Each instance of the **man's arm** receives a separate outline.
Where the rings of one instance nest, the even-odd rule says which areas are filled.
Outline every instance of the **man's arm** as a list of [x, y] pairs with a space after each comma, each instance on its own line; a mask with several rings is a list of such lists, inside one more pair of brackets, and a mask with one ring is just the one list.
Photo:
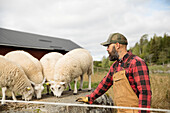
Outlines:
[[[133, 73], [134, 79], [137, 85], [137, 88], [139, 92], [139, 107], [150, 108], [151, 104], [151, 89], [150, 85], [149, 72], [148, 68], [146, 64], [143, 60], [139, 60], [133, 65], [132, 70], [133, 68]], [[143, 110], [142, 113], [144, 113], [144, 112]], [[148, 112], [145, 111], [146, 113]], [[138, 111], [140, 112], [142, 111], [140, 111]]]
[[89, 95], [88, 96], [88, 100], [90, 104], [92, 104], [94, 100], [104, 94], [113, 84], [113, 80], [112, 76], [113, 74], [113, 70], [112, 65], [108, 73], [102, 80], [94, 91]]

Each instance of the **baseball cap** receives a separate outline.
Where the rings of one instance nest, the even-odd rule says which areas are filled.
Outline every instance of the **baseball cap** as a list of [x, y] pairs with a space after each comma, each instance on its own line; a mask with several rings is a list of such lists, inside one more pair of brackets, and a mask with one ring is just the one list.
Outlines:
[[110, 35], [107, 41], [102, 43], [101, 44], [101, 45], [106, 46], [107, 46], [113, 43], [117, 43], [117, 42], [124, 45], [128, 45], [128, 44], [127, 40], [125, 36], [119, 33], [114, 33], [110, 34]]

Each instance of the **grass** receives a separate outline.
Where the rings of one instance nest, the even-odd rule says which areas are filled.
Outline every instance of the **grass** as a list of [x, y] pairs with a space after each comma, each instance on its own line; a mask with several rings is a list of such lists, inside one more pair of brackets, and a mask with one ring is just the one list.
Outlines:
[[166, 76], [165, 74], [161, 76], [161, 74], [151, 74], [150, 78], [152, 93], [152, 107], [156, 108], [169, 109], [170, 109], [170, 76], [167, 74]]
[[148, 67], [150, 71], [157, 70], [166, 71], [170, 70], [170, 66], [169, 68], [167, 65], [162, 66], [164, 65], [151, 65], [153, 66], [148, 66]]
[[[83, 89], [89, 88], [88, 87], [88, 81], [84, 81], [83, 84]], [[96, 82], [91, 84], [92, 88], [94, 88], [94, 89], [98, 86], [99, 82]], [[72, 91], [74, 88], [74, 84], [75, 83], [71, 82], [71, 87]], [[79, 88], [80, 84], [79, 80], [77, 83], [77, 88]], [[65, 90], [68, 90], [68, 86], [67, 89]]]

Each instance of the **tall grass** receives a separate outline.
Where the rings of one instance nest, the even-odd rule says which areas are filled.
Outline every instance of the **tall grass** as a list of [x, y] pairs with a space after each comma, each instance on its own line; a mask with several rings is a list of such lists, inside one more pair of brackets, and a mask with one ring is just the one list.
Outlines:
[[152, 93], [152, 107], [157, 108], [163, 108], [170, 109], [170, 77], [167, 73], [167, 75], [163, 74], [165, 75], [157, 74], [151, 74], [150, 78]]

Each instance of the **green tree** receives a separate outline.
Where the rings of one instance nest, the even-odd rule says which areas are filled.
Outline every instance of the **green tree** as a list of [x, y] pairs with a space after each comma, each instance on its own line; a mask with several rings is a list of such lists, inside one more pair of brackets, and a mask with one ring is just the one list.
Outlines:
[[157, 62], [159, 53], [159, 49], [160, 45], [158, 41], [158, 39], [156, 35], [155, 34], [153, 38], [151, 38], [150, 44], [150, 48], [149, 53], [154, 55], [152, 57], [152, 62], [155, 63]]
[[140, 40], [139, 47], [139, 55], [142, 59], [146, 60], [147, 59], [146, 56], [147, 55], [149, 54], [147, 49], [148, 45], [148, 41], [147, 37], [148, 39], [148, 34], [144, 34], [141, 38]]
[[148, 34], [144, 34], [140, 39], [139, 46], [139, 55], [143, 54], [144, 52], [143, 46], [146, 46], [148, 42], [148, 38], [147, 40]]
[[110, 61], [108, 57], [109, 63], [109, 67], [116, 61]]
[[105, 68], [109, 67], [109, 63], [108, 59], [104, 56], [103, 55], [102, 62], [102, 67]]
[[139, 49], [140, 49], [138, 42], [137, 42], [133, 48], [131, 50], [133, 53], [134, 54], [138, 56], [140, 55]]
[[101, 67], [102, 66], [102, 62], [100, 61], [94, 61], [93, 63], [94, 67]]
[[163, 64], [164, 65], [166, 61], [167, 57], [166, 52], [165, 51], [161, 51], [159, 54], [159, 63]]
[[166, 34], [164, 34], [164, 36], [162, 40], [162, 48], [163, 46], [162, 51], [167, 54], [163, 54], [166, 56], [165, 63], [169, 63], [170, 61], [170, 45], [169, 47], [170, 43], [170, 36], [169, 36]]

